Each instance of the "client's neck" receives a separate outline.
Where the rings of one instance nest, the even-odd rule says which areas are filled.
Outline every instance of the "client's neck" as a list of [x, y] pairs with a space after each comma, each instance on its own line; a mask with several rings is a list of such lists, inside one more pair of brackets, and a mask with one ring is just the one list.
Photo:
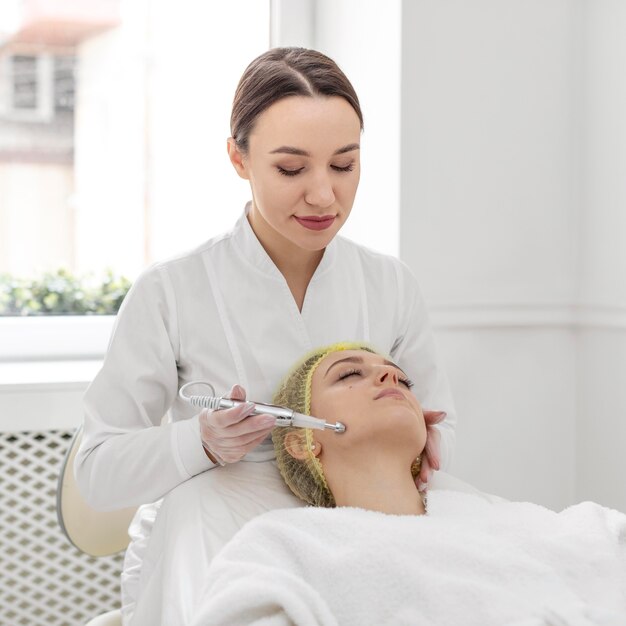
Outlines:
[[425, 513], [425, 508], [411, 473], [406, 464], [390, 463], [388, 459], [380, 462], [370, 458], [366, 464], [357, 464], [341, 463], [342, 467], [328, 467], [325, 473], [336, 502], [337, 506], [357, 507], [389, 514], [402, 515], [420, 515]]

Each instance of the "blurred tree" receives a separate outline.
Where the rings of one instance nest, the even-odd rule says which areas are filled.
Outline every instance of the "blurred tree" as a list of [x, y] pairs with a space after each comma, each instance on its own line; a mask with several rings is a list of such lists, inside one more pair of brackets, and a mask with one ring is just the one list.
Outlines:
[[59, 315], [113, 315], [117, 313], [125, 296], [131, 285], [130, 280], [123, 276], [114, 274], [112, 270], [107, 270], [101, 278], [91, 274], [78, 277], [63, 267], [53, 272], [47, 272], [40, 278], [29, 279], [14, 277], [8, 274], [0, 274], [0, 316]]

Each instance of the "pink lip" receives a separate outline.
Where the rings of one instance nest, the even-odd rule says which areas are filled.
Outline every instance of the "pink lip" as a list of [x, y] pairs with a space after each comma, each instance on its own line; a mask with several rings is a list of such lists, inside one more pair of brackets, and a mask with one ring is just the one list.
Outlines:
[[328, 228], [332, 225], [334, 221], [336, 216], [332, 215], [326, 216], [310, 216], [302, 217], [294, 216], [298, 223], [308, 229], [317, 231], [324, 230]]
[[405, 395], [398, 389], [389, 387], [385, 389], [375, 396], [375, 400], [388, 396], [397, 397], [402, 399], [406, 399]]

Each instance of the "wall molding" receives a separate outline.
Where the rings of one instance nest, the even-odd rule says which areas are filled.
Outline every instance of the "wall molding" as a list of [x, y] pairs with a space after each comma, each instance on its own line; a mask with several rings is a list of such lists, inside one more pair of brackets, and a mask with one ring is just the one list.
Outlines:
[[492, 328], [553, 328], [591, 330], [626, 330], [626, 306], [583, 305], [518, 304], [512, 303], [432, 303], [428, 306], [433, 329]]
[[[433, 328], [438, 329], [515, 328], [549, 328], [591, 330], [626, 330], [626, 306], [590, 305], [568, 305], [472, 302], [458, 303], [451, 302], [443, 303], [429, 303], [428, 307]], [[43, 316], [36, 318], [0, 318], [0, 362], [68, 360], [98, 360], [104, 356], [115, 320], [114, 316]]]

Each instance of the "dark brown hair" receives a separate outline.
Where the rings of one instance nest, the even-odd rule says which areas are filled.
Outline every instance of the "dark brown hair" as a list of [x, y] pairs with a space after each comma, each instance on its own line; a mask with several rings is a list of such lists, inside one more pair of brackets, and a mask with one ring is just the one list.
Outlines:
[[363, 118], [357, 95], [349, 80], [333, 60], [318, 51], [295, 47], [273, 48], [258, 57], [249, 64], [241, 78], [235, 93], [231, 117], [231, 134], [241, 152], [247, 154], [249, 146], [249, 136], [259, 115], [277, 101], [290, 96], [338, 96], [347, 100], [359, 117], [361, 129], [363, 129]]

